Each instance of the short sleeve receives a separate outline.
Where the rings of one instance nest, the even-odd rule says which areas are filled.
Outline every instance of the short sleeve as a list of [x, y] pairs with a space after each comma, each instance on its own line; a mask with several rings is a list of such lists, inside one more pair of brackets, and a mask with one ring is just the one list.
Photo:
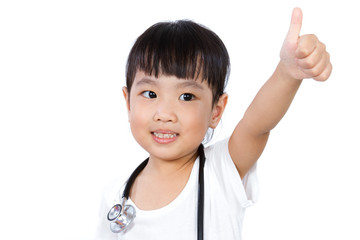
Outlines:
[[252, 204], [256, 203], [258, 199], [258, 195], [259, 185], [257, 175], [257, 163], [255, 163], [247, 173], [242, 180], [242, 181], [244, 188], [248, 201]]
[[246, 208], [253, 205], [257, 201], [258, 197], [258, 180], [256, 172], [256, 162], [244, 177], [242, 180], [240, 176], [233, 161], [232, 160], [228, 148], [228, 144], [229, 138], [227, 138], [214, 144], [210, 146], [205, 149], [206, 160], [205, 167], [208, 165], [209, 171], [212, 175], [212, 171], [214, 175], [209, 181], [212, 181], [214, 185], [219, 185], [219, 188], [221, 188], [223, 193], [227, 199], [238, 202], [242, 208]]

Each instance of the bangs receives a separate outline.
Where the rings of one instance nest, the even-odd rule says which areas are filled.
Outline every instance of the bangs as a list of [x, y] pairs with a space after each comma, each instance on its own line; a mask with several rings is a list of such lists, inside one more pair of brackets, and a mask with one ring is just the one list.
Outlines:
[[[147, 74], [157, 77], [161, 74], [174, 76], [184, 79], [198, 79], [205, 80], [211, 89], [222, 89], [223, 92], [229, 69], [229, 57], [226, 48], [218, 36], [210, 30], [191, 21], [181, 20], [182, 21], [157, 23], [144, 32], [136, 41], [129, 55], [127, 66], [127, 85], [130, 90], [137, 71], [143, 71]], [[217, 97], [213, 94], [216, 99]]]

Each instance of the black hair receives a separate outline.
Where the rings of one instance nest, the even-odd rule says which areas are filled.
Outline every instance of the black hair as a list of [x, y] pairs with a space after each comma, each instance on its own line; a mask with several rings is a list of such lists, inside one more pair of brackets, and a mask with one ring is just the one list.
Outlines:
[[200, 77], [202, 81], [206, 81], [212, 90], [213, 96], [213, 104], [215, 104], [223, 93], [226, 86], [230, 70], [230, 61], [228, 53], [225, 46], [219, 37], [213, 32], [207, 28], [189, 20], [181, 20], [173, 22], [161, 22], [154, 25], [147, 29], [143, 34], [139, 36], [131, 50], [128, 58], [126, 70], [126, 83], [129, 93], [137, 71], [143, 71], [147, 74], [157, 77], [161, 74], [172, 76], [185, 79], [196, 79]]

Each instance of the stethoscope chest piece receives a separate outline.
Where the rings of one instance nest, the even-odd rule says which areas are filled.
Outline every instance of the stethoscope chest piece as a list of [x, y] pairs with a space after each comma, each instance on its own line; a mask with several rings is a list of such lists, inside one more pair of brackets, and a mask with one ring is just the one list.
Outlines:
[[108, 220], [112, 223], [110, 223], [110, 227], [111, 231], [115, 233], [119, 233], [126, 229], [133, 221], [136, 215], [136, 211], [134, 207], [130, 205], [126, 205], [124, 200], [123, 205], [119, 204], [114, 205], [110, 210], [107, 216]]

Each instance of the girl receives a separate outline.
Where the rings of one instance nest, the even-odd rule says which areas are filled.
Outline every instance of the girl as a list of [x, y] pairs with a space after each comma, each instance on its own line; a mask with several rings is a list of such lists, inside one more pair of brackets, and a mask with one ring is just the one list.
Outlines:
[[[241, 239], [241, 230], [245, 209], [256, 201], [256, 162], [265, 147], [270, 132], [285, 114], [304, 78], [313, 78], [319, 81], [325, 81], [330, 75], [332, 67], [324, 45], [313, 35], [299, 36], [302, 20], [301, 10], [296, 8], [293, 12], [290, 28], [281, 50], [279, 63], [274, 73], [260, 90], [230, 137], [204, 149], [202, 143], [209, 129], [214, 129], [219, 122], [226, 106], [228, 97], [224, 91], [229, 73], [230, 63], [226, 48], [217, 35], [208, 29], [190, 21], [183, 21], [160, 23], [154, 25], [144, 32], [136, 41], [129, 55], [127, 67], [127, 86], [122, 89], [126, 101], [131, 131], [137, 142], [149, 153], [149, 157], [135, 172], [125, 187], [122, 182], [114, 184], [105, 193], [101, 213], [101, 221], [95, 239]], [[108, 212], [114, 202], [118, 204]]]

